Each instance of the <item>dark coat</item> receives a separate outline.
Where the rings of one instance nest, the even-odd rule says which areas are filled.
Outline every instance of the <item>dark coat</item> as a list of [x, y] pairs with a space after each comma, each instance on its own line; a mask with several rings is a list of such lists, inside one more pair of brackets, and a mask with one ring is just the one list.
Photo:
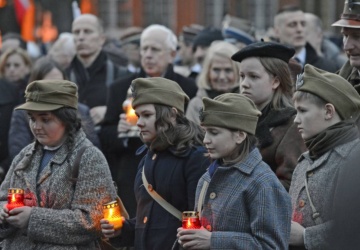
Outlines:
[[[205, 150], [203, 147], [190, 148], [183, 154], [179, 156], [175, 156], [171, 148], [155, 153], [149, 150], [146, 155], [142, 160], [139, 166], [135, 181], [134, 190], [136, 196], [137, 206], [137, 210], [136, 217], [125, 222], [122, 231], [122, 235], [118, 238], [113, 239], [112, 242], [116, 242], [124, 245], [135, 244], [135, 249], [140, 250], [145, 250], [149, 249], [156, 250], [171, 249], [172, 246], [176, 239], [177, 228], [182, 226], [181, 221], [176, 218], [159, 205], [146, 191], [142, 181], [141, 173], [144, 165], [146, 179], [158, 194], [180, 211], [193, 211], [195, 203], [195, 193], [198, 181], [209, 165], [209, 159], [204, 156]], [[140, 151], [147, 148], [144, 146]]]
[[[34, 137], [30, 129], [28, 116], [26, 110], [15, 110], [12, 115], [10, 127], [9, 132], [9, 153], [11, 160], [26, 146], [34, 141]], [[100, 148], [100, 144], [98, 136], [95, 130], [94, 125], [90, 116], [89, 112], [89, 108], [85, 105], [79, 103], [78, 108], [79, 114], [82, 120], [82, 126], [87, 137], [96, 147]]]
[[275, 111], [274, 109], [267, 113], [266, 117], [263, 118], [263, 122], [259, 122], [256, 132], [256, 136], [258, 137], [260, 142], [259, 146], [263, 161], [267, 163], [275, 173], [276, 175], [287, 190], [289, 189], [293, 171], [294, 171], [298, 159], [302, 153], [306, 151], [306, 147], [297, 127], [293, 122], [296, 112], [293, 108], [288, 108]]
[[309, 64], [314, 66], [320, 69], [330, 72], [335, 73], [338, 69], [338, 68], [334, 62], [327, 59], [318, 55], [317, 54], [314, 48], [308, 43], [307, 43], [305, 47], [306, 51], [306, 57], [305, 64]]
[[[90, 109], [97, 106], [102, 106], [106, 105], [107, 95], [107, 91], [108, 91], [106, 83], [107, 81], [107, 72], [108, 60], [107, 55], [103, 52], [101, 52], [89, 68], [85, 68], [76, 56], [75, 56], [70, 65], [66, 70], [67, 77], [78, 85], [79, 102], [80, 102], [88, 106]], [[114, 66], [113, 78], [111, 81], [112, 83], [115, 79], [128, 75], [126, 69], [120, 68], [113, 64]]]
[[11, 161], [9, 156], [8, 147], [8, 135], [10, 126], [10, 122], [12, 114], [14, 107], [20, 103], [20, 99], [18, 95], [17, 88], [12, 84], [8, 82], [3, 79], [0, 79], [0, 167], [6, 172], [10, 165]]
[[[99, 135], [103, 151], [108, 161], [114, 179], [118, 186], [118, 193], [131, 216], [135, 216], [136, 207], [136, 203], [133, 191], [134, 180], [137, 171], [137, 167], [143, 155], [135, 155], [136, 150], [143, 145], [142, 141], [137, 137], [123, 139], [119, 139], [118, 136], [117, 127], [120, 119], [119, 116], [124, 112], [122, 107], [123, 103], [127, 97], [127, 93], [132, 81], [137, 78], [147, 76], [143, 69], [137, 74], [133, 74], [125, 78], [119, 79], [110, 86], [109, 91], [109, 98], [107, 104], [107, 110], [102, 127]], [[197, 88], [195, 82], [180, 75], [175, 73], [171, 65], [170, 64], [164, 77], [177, 82], [184, 91], [191, 98], [196, 95]]]

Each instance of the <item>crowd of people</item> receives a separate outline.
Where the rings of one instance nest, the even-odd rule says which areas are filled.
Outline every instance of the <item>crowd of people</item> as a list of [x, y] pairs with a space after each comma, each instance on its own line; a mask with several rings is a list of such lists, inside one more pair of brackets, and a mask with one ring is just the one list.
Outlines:
[[[284, 7], [276, 14], [271, 35], [258, 41], [253, 26], [247, 20], [225, 15], [221, 29], [194, 24], [184, 27], [178, 37], [167, 27], [157, 24], [142, 28], [132, 27], [126, 29], [116, 43], [106, 37], [100, 21], [95, 15], [82, 14], [73, 21], [71, 33], [62, 33], [41, 58], [32, 58], [26, 49], [26, 43], [16, 34], [5, 34], [0, 59], [0, 234], [2, 249], [101, 249], [105, 247], [117, 249], [358, 249], [360, 245], [357, 235], [360, 229], [356, 214], [360, 207], [357, 197], [360, 190], [357, 184], [360, 173], [357, 167], [360, 148], [359, 130], [360, 120], [360, 1], [345, 1], [344, 10], [340, 20], [332, 24], [342, 28], [343, 49], [324, 36], [320, 18], [295, 6]], [[103, 216], [103, 204], [120, 199], [126, 210], [121, 229], [116, 227]], [[183, 229], [181, 213], [192, 210], [198, 214], [201, 227], [197, 229]], [[13, 209], [8, 208], [8, 190], [12, 188], [23, 189], [24, 205]], [[129, 119], [129, 102], [136, 117]]]

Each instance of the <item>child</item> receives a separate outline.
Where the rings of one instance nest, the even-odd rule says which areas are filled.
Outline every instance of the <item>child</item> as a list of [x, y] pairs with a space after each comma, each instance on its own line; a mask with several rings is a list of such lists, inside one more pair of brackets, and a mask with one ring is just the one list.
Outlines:
[[347, 165], [351, 155], [360, 150], [357, 128], [353, 121], [360, 107], [360, 97], [354, 88], [346, 80], [339, 76], [316, 68], [310, 65], [305, 65], [304, 73], [298, 78], [296, 86], [297, 90], [293, 97], [297, 114], [294, 120], [308, 149], [300, 158], [293, 175], [290, 190], [293, 208], [290, 241], [290, 246], [296, 246], [300, 249], [329, 249], [327, 236], [332, 224], [331, 217], [334, 193], [337, 188], [338, 177]]
[[202, 213], [200, 217], [202, 229], [193, 230], [178, 228], [178, 234], [179, 243], [186, 249], [286, 249], [288, 245], [291, 213], [290, 198], [288, 194], [268, 165], [262, 161], [262, 157], [256, 146], [255, 132], [258, 118], [261, 114], [251, 100], [243, 95], [228, 93], [219, 96], [213, 99], [203, 98], [203, 111], [200, 119], [205, 131], [204, 143], [211, 159], [215, 160], [210, 166], [208, 170], [201, 178], [198, 184], [196, 194], [196, 209]]
[[[135, 245], [135, 249], [170, 249], [176, 240], [176, 230], [181, 224], [181, 212], [193, 209], [195, 201], [195, 190], [199, 179], [204, 172], [209, 163], [201, 142], [203, 138], [203, 132], [199, 126], [185, 118], [184, 113], [185, 104], [189, 99], [177, 83], [164, 78], [155, 77], [153, 78], [138, 78], [132, 82], [133, 100], [132, 104], [139, 119], [137, 125], [140, 130], [140, 136], [145, 144], [137, 153], [147, 150], [147, 153], [139, 164], [138, 171], [135, 180], [134, 190], [137, 202], [137, 210], [135, 218], [125, 221], [122, 230], [114, 231], [113, 226], [106, 220], [101, 220], [103, 234], [108, 237], [120, 236], [110, 240], [113, 245], [130, 246]], [[149, 195], [155, 191], [175, 209], [180, 216], [176, 217]], [[141, 177], [143, 172], [145, 178]]]

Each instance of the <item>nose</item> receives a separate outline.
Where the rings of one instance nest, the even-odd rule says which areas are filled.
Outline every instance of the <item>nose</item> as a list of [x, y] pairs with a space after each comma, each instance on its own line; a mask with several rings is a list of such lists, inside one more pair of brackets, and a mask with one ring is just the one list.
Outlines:
[[239, 80], [240, 85], [240, 89], [248, 89], [250, 87], [249, 83], [247, 79], [247, 77], [243, 77], [243, 78]]
[[207, 135], [207, 133], [205, 133], [204, 137], [203, 142], [205, 145], [210, 143], [210, 141]]
[[34, 130], [39, 130], [41, 127], [40, 122], [35, 121], [31, 121], [32, 124], [31, 124]]
[[218, 78], [221, 80], [225, 80], [226, 79], [226, 75], [225, 70], [221, 70], [218, 75]]
[[343, 46], [345, 51], [349, 51], [349, 50], [353, 49], [354, 45], [354, 44], [351, 38], [349, 37], [351, 36], [344, 36], [343, 39]]
[[142, 116], [139, 116], [137, 121], [136, 125], [140, 128], [144, 127], [144, 123], [142, 118], [140, 117]]
[[299, 124], [300, 124], [300, 120], [298, 116], [298, 113], [297, 113], [294, 119], [294, 123]]

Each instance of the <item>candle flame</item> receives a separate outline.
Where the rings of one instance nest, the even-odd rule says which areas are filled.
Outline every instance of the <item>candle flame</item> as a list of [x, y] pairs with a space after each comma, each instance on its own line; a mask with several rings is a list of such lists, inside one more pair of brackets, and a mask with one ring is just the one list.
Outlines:
[[187, 226], [189, 229], [192, 225], [190, 218], [188, 218], [187, 221]]
[[15, 194], [12, 194], [11, 197], [11, 202], [16, 202], [16, 198]]

